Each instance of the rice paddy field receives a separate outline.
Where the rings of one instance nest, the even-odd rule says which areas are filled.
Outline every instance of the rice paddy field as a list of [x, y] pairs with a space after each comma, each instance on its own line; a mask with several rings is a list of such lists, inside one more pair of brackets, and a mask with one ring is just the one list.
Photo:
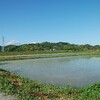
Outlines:
[[[98, 81], [94, 83], [92, 83], [86, 86], [78, 87], [74, 87], [70, 85], [64, 86], [63, 87], [61, 86], [49, 84], [45, 84], [44, 82], [40, 82], [32, 80], [33, 79], [23, 77], [23, 75], [19, 75], [19, 73], [13, 72], [6, 69], [0, 67], [0, 90], [1, 92], [7, 94], [5, 95], [9, 95], [16, 98], [13, 99], [22, 100], [100, 100], [100, 82]], [[45, 55], [37, 56], [37, 55], [33, 57], [31, 55], [32, 59], [41, 58], [46, 58], [46, 56], [49, 60], [51, 58], [55, 59], [55, 57], [69, 57], [70, 55], [73, 56], [80, 55], [75, 53], [73, 54], [62, 54], [64, 55], [58, 54], [54, 55], [56, 56], [50, 54], [43, 56]], [[0, 58], [1, 60], [1, 64], [4, 61], [4, 62], [8, 60], [20, 60], [23, 58], [20, 58], [20, 56], [21, 55], [14, 57], [14, 56], [7, 57], [5, 56], [4, 58], [4, 56]], [[25, 56], [21, 56], [22, 57], [26, 57], [27, 59], [30, 59], [30, 55], [29, 58], [27, 58], [27, 56], [23, 55]], [[0, 66], [2, 66], [4, 65], [0, 64]], [[89, 55], [91, 56], [90, 53]], [[60, 55], [61, 55], [62, 56], [58, 56]], [[11, 57], [11, 59], [9, 58]], [[14, 58], [16, 59], [13, 59]], [[99, 78], [99, 75], [98, 76]], [[84, 83], [84, 80], [83, 81]]]

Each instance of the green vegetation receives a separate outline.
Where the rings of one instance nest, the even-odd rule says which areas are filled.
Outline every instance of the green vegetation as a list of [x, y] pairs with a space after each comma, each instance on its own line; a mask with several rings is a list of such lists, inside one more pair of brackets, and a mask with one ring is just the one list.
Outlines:
[[[5, 52], [0, 52], [0, 57], [0, 61], [11, 60], [17, 60], [30, 59], [45, 58], [55, 57], [76, 56], [95, 56], [93, 55], [98, 56], [100, 56], [100, 46], [98, 45], [92, 46], [88, 44], [84, 45], [77, 45], [63, 42], [53, 43], [47, 42], [42, 42], [44, 43], [27, 44], [25, 44], [17, 46], [15, 45], [11, 45], [5, 46]], [[1, 45], [0, 47], [0, 51], [1, 51]]]
[[[51, 85], [44, 84], [39, 82], [35, 82], [31, 80], [27, 79], [13, 73], [0, 69], [0, 91], [4, 92], [8, 94], [14, 95], [18, 97], [18, 100], [100, 100], [100, 82], [83, 88], [77, 89], [70, 87], [71, 86], [65, 87], [59, 87]], [[92, 46], [88, 44], [84, 45], [78, 45], [61, 42], [57, 43], [44, 42], [42, 43], [30, 44], [18, 45], [20, 46], [10, 45], [5, 47], [5, 52], [1, 52], [0, 53], [0, 61], [14, 60], [33, 59], [41, 58], [60, 57], [79, 56], [100, 56], [100, 45]], [[0, 46], [0, 51], [1, 51], [1, 47]]]
[[[98, 45], [93, 46], [88, 44], [84, 45], [80, 45], [72, 44], [64, 42], [53, 43], [47, 42], [42, 42], [44, 43], [39, 43], [29, 44], [25, 44], [17, 46], [15, 45], [9, 45], [5, 47], [5, 51], [8, 52], [25, 52], [29, 54], [29, 52], [42, 53], [49, 53], [52, 52], [50, 53], [55, 52], [57, 53], [58, 52], [72, 52], [87, 51], [92, 51], [90, 50], [96, 51], [100, 51], [100, 46]], [[1, 51], [1, 46], [0, 49]]]
[[18, 100], [100, 100], [100, 82], [98, 83], [96, 83], [87, 87], [82, 88], [78, 89], [72, 88], [70, 86], [68, 87], [59, 87], [51, 85], [44, 84], [37, 82], [35, 82], [25, 78], [23, 78], [20, 76], [13, 73], [11, 73], [7, 71], [0, 69], [0, 91], [2, 91], [8, 94], [14, 95], [18, 97]]
[[27, 54], [23, 52], [23, 53], [18, 52], [20, 53], [12, 52], [6, 52], [0, 53], [0, 61], [16, 60], [32, 59], [46, 58], [62, 57], [78, 56], [93, 56], [98, 57], [99, 56], [100, 58], [100, 52], [95, 51], [97, 52], [91, 52], [93, 51], [89, 52], [91, 51], [87, 52], [77, 52], [63, 53], [55, 53], [41, 54], [37, 54], [31, 53], [33, 54]]

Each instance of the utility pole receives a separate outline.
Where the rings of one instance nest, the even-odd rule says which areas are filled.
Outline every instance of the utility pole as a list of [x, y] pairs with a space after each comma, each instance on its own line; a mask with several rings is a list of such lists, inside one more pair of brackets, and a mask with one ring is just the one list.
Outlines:
[[5, 52], [5, 48], [4, 50], [5, 46], [5, 40], [3, 35], [2, 37], [2, 47], [1, 51], [4, 52]]

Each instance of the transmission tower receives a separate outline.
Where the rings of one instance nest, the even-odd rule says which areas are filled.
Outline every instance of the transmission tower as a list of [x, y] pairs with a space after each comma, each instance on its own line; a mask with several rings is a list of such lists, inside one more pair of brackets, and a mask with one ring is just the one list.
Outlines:
[[2, 52], [5, 52], [5, 48], [4, 50], [5, 46], [5, 40], [3, 35], [2, 37]]

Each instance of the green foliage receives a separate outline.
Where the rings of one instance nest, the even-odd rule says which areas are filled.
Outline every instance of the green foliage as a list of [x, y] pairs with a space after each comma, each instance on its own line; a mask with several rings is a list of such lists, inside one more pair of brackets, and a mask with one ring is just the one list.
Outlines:
[[78, 89], [73, 88], [69, 86], [70, 87], [59, 87], [52, 85], [43, 84], [39, 82], [35, 82], [25, 78], [23, 78], [20, 76], [13, 73], [11, 73], [7, 71], [0, 69], [0, 91], [2, 91], [8, 94], [15, 95], [17, 96], [18, 100], [100, 100], [100, 82], [96, 83], [86, 87]]
[[[77, 45], [64, 42], [52, 43], [48, 42], [44, 42], [42, 43], [28, 44], [18, 45], [20, 46], [10, 45], [5, 47], [5, 51], [8, 52], [27, 52], [31, 51], [29, 52], [34, 51], [32, 52], [36, 51], [35, 52], [40, 51], [44, 52], [43, 51], [47, 52], [45, 51], [52, 52], [61, 52], [61, 51], [65, 52], [66, 50], [66, 52], [75, 51], [82, 51], [91, 50], [95, 50], [100, 51], [100, 46], [98, 45], [94, 46], [88, 45], [90, 44], [82, 45]], [[0, 49], [1, 51], [1, 46]]]
[[54, 100], [57, 98], [59, 99], [64, 92], [62, 91], [66, 89], [62, 88], [56, 86], [43, 84], [39, 82], [35, 82], [28, 79], [23, 78], [18, 75], [10, 73], [4, 70], [0, 70], [0, 90], [9, 94], [16, 95], [17, 95], [20, 100], [45, 100], [42, 98], [47, 98], [51, 100], [51, 99]]

